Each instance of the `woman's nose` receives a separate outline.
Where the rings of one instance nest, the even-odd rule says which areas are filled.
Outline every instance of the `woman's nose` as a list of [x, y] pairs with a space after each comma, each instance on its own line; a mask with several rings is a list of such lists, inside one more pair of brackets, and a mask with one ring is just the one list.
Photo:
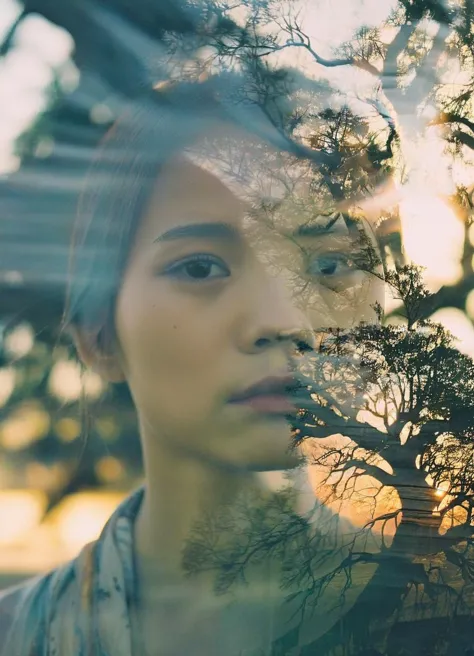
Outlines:
[[293, 347], [299, 352], [307, 352], [313, 350], [315, 343], [315, 338], [312, 330], [301, 327], [293, 327], [295, 328], [280, 330], [272, 330], [262, 331], [262, 335], [256, 339], [254, 345], [256, 350], [261, 350], [277, 344], [288, 344]]
[[243, 346], [246, 351], [255, 353], [275, 346], [294, 348], [299, 351], [308, 351], [313, 349], [315, 344], [315, 336], [310, 323], [301, 310], [297, 308], [290, 293], [278, 279], [272, 279], [260, 288], [260, 293], [256, 294], [252, 313], [248, 315], [247, 328], [244, 332]]

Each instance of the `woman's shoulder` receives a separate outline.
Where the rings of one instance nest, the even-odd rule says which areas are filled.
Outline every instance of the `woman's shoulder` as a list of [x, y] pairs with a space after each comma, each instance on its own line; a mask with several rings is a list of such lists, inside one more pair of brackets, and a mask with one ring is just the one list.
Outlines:
[[40, 580], [44, 576], [35, 576], [28, 579], [20, 583], [0, 591], [0, 639], [5, 637], [18, 612], [23, 600], [27, 594]]
[[64, 601], [74, 567], [74, 559], [47, 572], [31, 577], [20, 583], [0, 591], [0, 654], [3, 656], [2, 647], [12, 631], [23, 634], [38, 625], [48, 603], [52, 596], [52, 591], [62, 587], [61, 602]]

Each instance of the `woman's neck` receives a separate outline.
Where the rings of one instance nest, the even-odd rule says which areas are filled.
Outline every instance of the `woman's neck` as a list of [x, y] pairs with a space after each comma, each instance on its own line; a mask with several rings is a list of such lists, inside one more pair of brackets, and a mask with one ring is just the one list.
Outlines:
[[155, 442], [153, 453], [146, 453], [146, 491], [135, 525], [135, 555], [140, 587], [145, 595], [147, 589], [159, 588], [167, 584], [178, 586], [184, 582], [185, 576], [182, 563], [183, 551], [197, 523], [216, 514], [225, 507], [230, 509], [242, 492], [259, 487], [259, 479], [254, 473], [230, 471], [213, 463], [206, 462], [164, 449], [158, 449]]

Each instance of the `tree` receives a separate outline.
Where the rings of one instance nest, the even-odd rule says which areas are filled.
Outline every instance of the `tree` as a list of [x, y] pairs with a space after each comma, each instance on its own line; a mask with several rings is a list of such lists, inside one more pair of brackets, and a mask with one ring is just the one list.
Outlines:
[[[370, 476], [375, 497], [389, 490], [396, 493], [397, 507], [389, 513], [375, 510], [370, 526], [381, 525], [382, 537], [388, 521], [396, 520], [396, 531], [390, 546], [383, 540], [380, 554], [357, 552], [350, 555], [354, 562], [368, 561], [378, 564], [377, 572], [359, 599], [358, 604], [377, 602], [377, 611], [371, 605], [367, 610], [376, 621], [389, 618], [400, 609], [412, 586], [422, 589], [423, 596], [440, 612], [472, 612], [466, 597], [473, 585], [472, 548], [474, 529], [471, 506], [473, 492], [474, 362], [457, 351], [452, 336], [439, 324], [423, 319], [420, 311], [429, 295], [423, 285], [420, 270], [411, 265], [388, 274], [388, 281], [405, 308], [406, 325], [365, 325], [328, 335], [321, 343], [320, 353], [335, 363], [323, 368], [316, 357], [311, 384], [311, 396], [321, 407], [302, 418], [301, 435], [317, 441], [338, 433], [350, 439], [328, 447], [316, 448], [314, 463], [328, 467], [333, 497], [357, 499], [359, 478]], [[462, 586], [447, 572], [452, 565], [459, 568]], [[384, 590], [383, 601], [374, 593], [381, 585]], [[354, 401], [362, 396], [363, 404]]]
[[[190, 572], [210, 567], [216, 569], [218, 588], [226, 590], [245, 575], [245, 568], [267, 556], [282, 560], [283, 584], [292, 602], [297, 601], [302, 623], [311, 621], [311, 610], [338, 589], [343, 612], [344, 600], [362, 567], [369, 565], [376, 568], [354, 604], [329, 631], [297, 653], [332, 654], [344, 646], [347, 654], [365, 653], [376, 646], [385, 654], [419, 653], [419, 642], [401, 638], [399, 622], [419, 620], [419, 631], [424, 625], [423, 648], [429, 654], [461, 653], [472, 638], [467, 619], [473, 612], [474, 560], [474, 362], [455, 348], [453, 338], [442, 326], [419, 317], [419, 310], [428, 295], [418, 268], [408, 265], [387, 275], [390, 284], [403, 303], [406, 313], [406, 325], [364, 324], [348, 330], [327, 331], [320, 340], [316, 353], [309, 353], [304, 365], [298, 404], [302, 409], [295, 424], [295, 438], [312, 465], [325, 472], [327, 501], [371, 504], [373, 517], [363, 529], [336, 538], [332, 524], [317, 523], [313, 533], [306, 519], [286, 508], [281, 522], [275, 523], [275, 510], [287, 501], [286, 491], [261, 505], [250, 504], [235, 521], [241, 536], [230, 552], [218, 544], [211, 545], [204, 522], [189, 544], [187, 566]], [[440, 616], [458, 625], [458, 634], [440, 636], [426, 620]], [[288, 651], [298, 643], [294, 627], [282, 642]], [[375, 527], [380, 535], [379, 549], [369, 534]], [[339, 562], [329, 568], [329, 554]], [[388, 524], [392, 523], [393, 535], [387, 535]]]

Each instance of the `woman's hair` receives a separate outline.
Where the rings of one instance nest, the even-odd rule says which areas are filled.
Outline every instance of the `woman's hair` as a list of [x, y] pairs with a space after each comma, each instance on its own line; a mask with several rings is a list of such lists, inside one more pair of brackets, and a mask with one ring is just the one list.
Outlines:
[[204, 80], [163, 83], [141, 102], [135, 102], [116, 122], [108, 132], [91, 167], [81, 200], [73, 234], [68, 287], [63, 324], [65, 328], [72, 326], [94, 327], [103, 326], [110, 320], [131, 245], [141, 218], [145, 213], [162, 166], [175, 154], [180, 152], [205, 132], [210, 133], [219, 124], [239, 127], [277, 149], [317, 163], [321, 155], [288, 136], [268, 115], [262, 105], [242, 96], [243, 76], [236, 74], [221, 74]]

